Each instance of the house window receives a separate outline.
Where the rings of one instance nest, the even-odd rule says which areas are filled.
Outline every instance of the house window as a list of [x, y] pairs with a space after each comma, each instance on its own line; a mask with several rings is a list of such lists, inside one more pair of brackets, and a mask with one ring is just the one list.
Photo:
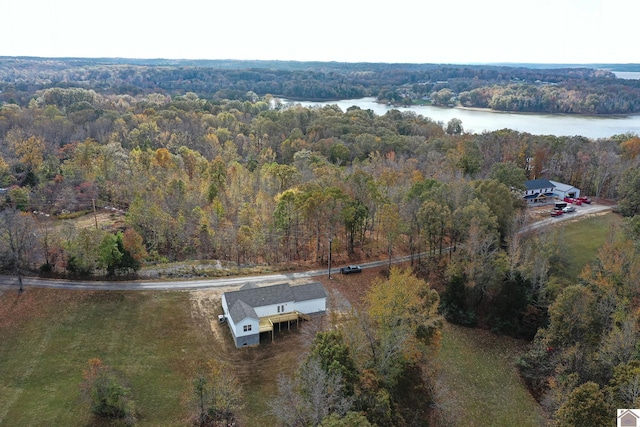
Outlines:
[[284, 313], [285, 309], [283, 308], [286, 306], [282, 305], [280, 307], [281, 312]]
[[277, 312], [280, 313], [280, 306], [277, 307]]
[[246, 332], [251, 331], [252, 329], [252, 325], [244, 325], [243, 327], [243, 331]]

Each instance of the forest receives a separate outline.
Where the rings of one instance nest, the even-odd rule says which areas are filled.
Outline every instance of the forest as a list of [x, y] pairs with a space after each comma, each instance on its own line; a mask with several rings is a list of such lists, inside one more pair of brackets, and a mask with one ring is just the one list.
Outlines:
[[[38, 74], [28, 60], [2, 60], [2, 105], [0, 109], [1, 264], [6, 273], [66, 277], [133, 277], [144, 266], [183, 260], [222, 260], [235, 266], [304, 264], [318, 269], [327, 265], [330, 241], [333, 258], [346, 262], [413, 254], [413, 272], [439, 290], [440, 295], [396, 271], [390, 277], [390, 286], [376, 287], [368, 308], [385, 339], [391, 339], [394, 329], [385, 316], [385, 299], [413, 294], [410, 318], [397, 314], [411, 345], [391, 382], [396, 388], [437, 341], [439, 315], [454, 323], [483, 328], [532, 341], [532, 348], [519, 363], [524, 380], [559, 426], [569, 419], [605, 419], [613, 407], [638, 407], [637, 382], [640, 378], [638, 275], [640, 271], [640, 137], [632, 134], [599, 139], [531, 135], [506, 129], [470, 135], [454, 122], [445, 124], [412, 113], [392, 110], [382, 116], [356, 107], [343, 111], [335, 106], [312, 108], [281, 104], [270, 92], [286, 95], [295, 87], [295, 70], [273, 71], [273, 79], [263, 87], [265, 71], [224, 69], [218, 72], [161, 65], [95, 64], [47, 62]], [[566, 182], [597, 199], [617, 202], [617, 211], [627, 218], [622, 229], [613, 231], [597, 262], [568, 283], [549, 282], [563, 266], [561, 245], [549, 232], [522, 237], [526, 208], [521, 200], [525, 180], [541, 177]], [[320, 358], [301, 370], [312, 383], [318, 369], [342, 371], [343, 392], [368, 391], [355, 400], [372, 423], [401, 426], [402, 410], [374, 412], [375, 405], [403, 406], [374, 382], [388, 377], [370, 377], [371, 383], [356, 383], [348, 342], [354, 339], [336, 332], [318, 336], [313, 348]], [[116, 212], [122, 219], [113, 226], [77, 228], [63, 220], [98, 211]], [[358, 97], [413, 75], [418, 83], [422, 71], [399, 70], [378, 83], [369, 73], [361, 73]], [[358, 416], [336, 407], [324, 417], [291, 425], [317, 425]], [[305, 80], [321, 81], [329, 74], [301, 72], [299, 88], [321, 88]], [[477, 75], [475, 68], [448, 72], [436, 67], [431, 78], [455, 80], [454, 73]], [[340, 85], [328, 79], [334, 97], [355, 89], [351, 79]], [[525, 74], [548, 80], [566, 71], [529, 70]], [[615, 81], [611, 76], [594, 76], [592, 71], [577, 70], [580, 80]], [[341, 351], [343, 366], [323, 365], [330, 351]], [[485, 70], [495, 80], [511, 71]], [[365, 326], [359, 340], [374, 339]], [[398, 294], [384, 294], [389, 287]]]
[[569, 114], [632, 114], [640, 112], [640, 83], [636, 80], [619, 79], [609, 70], [617, 67], [605, 64], [591, 68], [574, 66], [550, 68], [497, 65], [397, 64], [272, 61], [219, 61], [92, 59], [70, 58], [0, 58], [0, 101], [22, 105], [28, 101], [34, 91], [57, 87], [80, 87], [102, 93], [141, 95], [152, 93], [170, 94], [192, 92], [203, 98], [241, 100], [248, 91], [264, 96], [269, 94], [290, 99], [328, 100], [376, 97], [379, 101], [399, 105], [430, 103], [434, 105], [488, 108], [498, 111], [558, 113]]

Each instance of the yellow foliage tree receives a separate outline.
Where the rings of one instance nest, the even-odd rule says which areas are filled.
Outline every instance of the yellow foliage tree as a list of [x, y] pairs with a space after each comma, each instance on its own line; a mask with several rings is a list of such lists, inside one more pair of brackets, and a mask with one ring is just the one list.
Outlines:
[[153, 163], [158, 166], [162, 168], [168, 168], [173, 165], [173, 161], [171, 153], [165, 148], [161, 148], [156, 150], [155, 155], [153, 159]]
[[399, 332], [403, 329], [411, 333], [406, 342], [409, 346], [404, 349], [413, 352], [419, 342], [436, 348], [438, 344], [442, 325], [442, 317], [438, 314], [439, 296], [435, 290], [431, 289], [428, 283], [412, 274], [410, 270], [404, 270], [392, 266], [389, 278], [384, 281], [376, 281], [366, 297], [366, 301], [369, 315], [379, 328], [383, 330]]
[[23, 139], [17, 139], [9, 138], [10, 147], [20, 162], [26, 165], [30, 170], [35, 171], [43, 164], [43, 155], [45, 148], [45, 142], [43, 138], [39, 136], [31, 136], [25, 140]]

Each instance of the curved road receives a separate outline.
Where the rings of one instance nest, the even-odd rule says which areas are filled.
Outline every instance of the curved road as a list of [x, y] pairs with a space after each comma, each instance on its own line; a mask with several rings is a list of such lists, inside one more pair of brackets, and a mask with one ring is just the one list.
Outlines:
[[559, 222], [579, 218], [584, 216], [608, 211], [612, 211], [612, 206], [602, 205], [594, 203], [590, 204], [584, 204], [580, 206], [573, 206], [576, 208], [576, 212], [562, 214], [561, 216], [555, 217], [551, 217], [550, 214], [554, 207], [549, 206], [548, 212], [549, 214], [547, 218], [535, 222], [524, 227], [521, 232], [527, 232], [550, 226]]
[[[191, 290], [243, 285], [249, 283], [263, 284], [281, 282], [296, 279], [328, 275], [328, 269], [302, 272], [253, 276], [241, 276], [210, 279], [167, 281], [81, 281], [46, 279], [23, 277], [23, 287], [31, 287], [82, 290]], [[613, 209], [609, 206], [590, 204], [576, 207], [576, 212], [565, 214], [559, 217], [550, 217], [536, 222], [525, 227], [521, 232], [527, 232], [567, 220]], [[18, 288], [17, 278], [12, 276], [0, 276], [0, 289], [7, 288]], [[389, 260], [383, 260], [360, 264], [361, 268], [370, 268], [382, 266], [388, 264]], [[410, 261], [410, 256], [392, 258], [392, 264]], [[332, 274], [339, 274], [339, 268], [332, 268]]]

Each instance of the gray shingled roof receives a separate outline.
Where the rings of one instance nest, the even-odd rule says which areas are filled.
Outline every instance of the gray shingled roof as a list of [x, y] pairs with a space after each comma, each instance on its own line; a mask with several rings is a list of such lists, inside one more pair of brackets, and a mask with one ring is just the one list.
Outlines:
[[260, 320], [255, 311], [252, 307], [241, 300], [236, 300], [231, 306], [229, 312], [234, 322], [240, 321], [246, 318], [252, 318], [258, 320]]
[[327, 297], [327, 293], [320, 282], [311, 283], [295, 286], [291, 286], [288, 284], [282, 284], [252, 288], [243, 287], [236, 291], [228, 292], [224, 293], [229, 310], [228, 310], [234, 322], [237, 322], [247, 317], [258, 319], [254, 308], [257, 307], [277, 304], [289, 302], [296, 302], [305, 301]]
[[316, 282], [307, 284], [290, 287], [294, 295], [294, 300], [297, 302], [310, 300], [322, 298], [326, 298], [327, 294], [323, 286], [320, 282]]

